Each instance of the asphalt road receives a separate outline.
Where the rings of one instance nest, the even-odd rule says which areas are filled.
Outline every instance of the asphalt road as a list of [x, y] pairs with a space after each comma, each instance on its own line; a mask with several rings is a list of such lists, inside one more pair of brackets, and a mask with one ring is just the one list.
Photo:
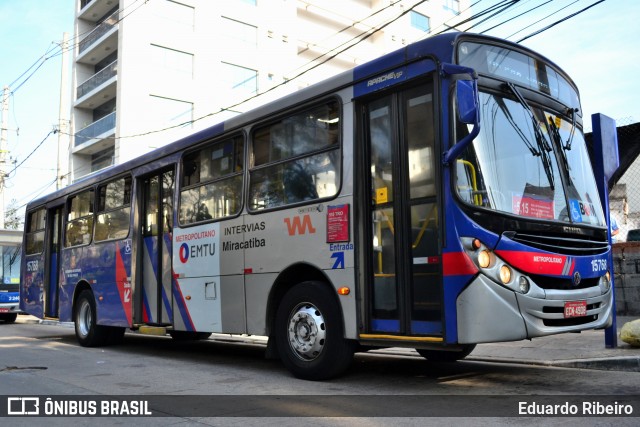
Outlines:
[[[179, 342], [167, 337], [155, 337], [127, 333], [122, 345], [99, 348], [82, 348], [77, 343], [70, 325], [51, 325], [20, 322], [12, 325], [0, 324], [0, 397], [5, 400], [10, 396], [39, 396], [42, 401], [49, 397], [57, 401], [87, 399], [103, 400], [111, 398], [146, 401], [154, 417], [72, 418], [73, 425], [299, 425], [301, 416], [307, 425], [428, 425], [442, 419], [448, 425], [455, 418], [457, 425], [481, 425], [486, 423], [508, 425], [533, 425], [538, 418], [525, 418], [527, 406], [537, 402], [546, 405], [575, 404], [583, 418], [546, 418], [544, 424], [566, 425], [575, 422], [585, 425], [637, 425], [638, 418], [601, 418], [581, 413], [584, 401], [605, 404], [620, 400], [620, 405], [629, 403], [635, 417], [640, 415], [640, 373], [561, 368], [476, 361], [463, 361], [451, 364], [431, 363], [411, 353], [370, 352], [356, 355], [353, 365], [344, 377], [324, 382], [310, 382], [293, 378], [277, 360], [265, 360], [263, 341], [250, 339], [235, 340], [222, 336], [200, 342]], [[10, 417], [11, 425], [70, 425], [68, 418], [25, 417]], [[524, 402], [524, 415], [520, 411], [520, 402]], [[613, 395], [610, 402], [603, 395]], [[447, 418], [422, 418], [435, 416]]]

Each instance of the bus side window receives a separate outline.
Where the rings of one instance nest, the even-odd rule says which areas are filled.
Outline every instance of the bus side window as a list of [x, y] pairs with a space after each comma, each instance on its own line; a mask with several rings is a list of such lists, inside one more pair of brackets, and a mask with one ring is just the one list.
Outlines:
[[208, 145], [200, 150], [185, 155], [182, 161], [182, 173], [179, 214], [180, 223], [187, 224], [232, 216], [238, 214], [242, 206], [242, 197], [244, 162], [244, 137], [240, 135]]
[[68, 211], [64, 246], [67, 247], [89, 244], [91, 241], [91, 236], [93, 232], [93, 211], [94, 191], [91, 189], [71, 197], [68, 202]]
[[44, 208], [42, 208], [28, 214], [27, 217], [26, 244], [25, 253], [27, 255], [37, 254], [42, 252], [44, 248], [44, 238], [45, 226], [46, 212]]
[[131, 177], [125, 177], [113, 181], [99, 187], [98, 190], [98, 203], [97, 208], [98, 214], [96, 219], [94, 240], [97, 241], [120, 239], [127, 237], [129, 232], [130, 216], [131, 184]]
[[252, 168], [249, 175], [249, 210], [259, 210], [331, 197], [336, 194], [340, 185], [340, 121], [339, 102], [331, 100], [313, 108], [288, 116], [281, 120], [256, 130], [253, 134], [252, 159]]

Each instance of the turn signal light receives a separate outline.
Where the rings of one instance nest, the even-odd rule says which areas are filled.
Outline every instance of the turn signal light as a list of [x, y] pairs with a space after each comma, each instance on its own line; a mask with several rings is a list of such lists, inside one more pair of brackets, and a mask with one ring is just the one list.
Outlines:
[[350, 294], [350, 288], [348, 287], [340, 287], [337, 291], [339, 295], [345, 296]]

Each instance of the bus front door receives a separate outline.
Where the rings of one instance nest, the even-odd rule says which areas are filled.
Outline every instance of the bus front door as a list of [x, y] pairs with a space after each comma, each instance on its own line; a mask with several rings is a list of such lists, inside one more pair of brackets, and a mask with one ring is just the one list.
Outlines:
[[172, 265], [171, 251], [172, 245], [173, 210], [173, 197], [175, 185], [173, 169], [160, 172], [144, 178], [138, 183], [142, 186], [141, 233], [141, 281], [142, 285], [141, 294], [137, 300], [140, 301], [137, 312], [142, 317], [135, 320], [152, 325], [169, 325], [173, 322]]
[[442, 307], [442, 284], [438, 197], [438, 183], [436, 169], [434, 102], [433, 82], [429, 82], [415, 87], [376, 99], [364, 104], [365, 171], [370, 171], [370, 178], [363, 191], [370, 192], [370, 203], [365, 203], [364, 213], [370, 246], [365, 261], [368, 265], [368, 278], [365, 288], [368, 304], [368, 332], [374, 334], [443, 336]]

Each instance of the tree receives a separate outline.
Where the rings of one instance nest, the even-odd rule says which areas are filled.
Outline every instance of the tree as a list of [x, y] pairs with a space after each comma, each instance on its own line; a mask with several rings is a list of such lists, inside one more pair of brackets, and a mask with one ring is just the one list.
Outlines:
[[7, 208], [5, 212], [5, 229], [15, 230], [22, 229], [24, 224], [24, 218], [20, 215], [19, 210], [18, 203], [16, 199], [12, 199]]

